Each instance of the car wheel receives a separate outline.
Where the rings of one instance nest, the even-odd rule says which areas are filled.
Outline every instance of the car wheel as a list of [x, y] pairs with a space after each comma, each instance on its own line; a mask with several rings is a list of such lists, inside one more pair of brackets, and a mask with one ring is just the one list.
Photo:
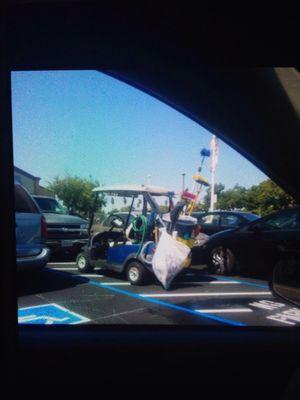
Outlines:
[[148, 275], [146, 268], [139, 262], [137, 261], [132, 261], [127, 265], [126, 272], [126, 277], [129, 282], [133, 285], [141, 285], [145, 283]]
[[237, 272], [237, 267], [236, 258], [233, 253], [230, 249], [223, 246], [218, 246], [211, 251], [209, 261], [209, 272], [216, 274], [223, 275], [230, 275]]
[[87, 254], [88, 253], [82, 252], [77, 257], [76, 262], [77, 268], [80, 273], [91, 272], [93, 271], [94, 267], [91, 265], [90, 264], [89, 258]]

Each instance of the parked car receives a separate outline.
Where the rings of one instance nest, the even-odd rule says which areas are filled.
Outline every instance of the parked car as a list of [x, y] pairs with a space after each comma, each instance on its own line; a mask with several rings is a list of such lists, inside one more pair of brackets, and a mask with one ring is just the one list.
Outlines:
[[246, 224], [259, 218], [260, 217], [252, 213], [233, 211], [214, 211], [212, 212], [196, 212], [192, 213], [192, 216], [196, 217], [201, 227], [201, 232], [210, 235], [232, 228], [242, 227]]
[[18, 271], [24, 271], [43, 268], [49, 260], [50, 252], [46, 245], [47, 227], [45, 219], [35, 202], [25, 188], [16, 182], [15, 187], [15, 216], [16, 238], [16, 247], [17, 265]]
[[199, 220], [202, 216], [206, 214], [206, 212], [204, 211], [198, 211], [196, 212], [192, 212], [192, 213], [191, 215]]
[[34, 195], [33, 197], [45, 217], [48, 230], [47, 245], [51, 250], [52, 254], [68, 253], [76, 255], [80, 250], [83, 245], [87, 243], [88, 237], [88, 230], [89, 224], [87, 220], [81, 217], [74, 215], [70, 215], [65, 207], [64, 207], [55, 199], [51, 197]]
[[[128, 224], [129, 226], [135, 218], [141, 213], [137, 212], [133, 212], [130, 216], [128, 212], [116, 212], [118, 213], [114, 213], [107, 215], [104, 219], [97, 227], [97, 232], [103, 232], [108, 230], [111, 228], [111, 224], [112, 220], [116, 219], [116, 217], [123, 221], [123, 226], [125, 226], [128, 215], [129, 215], [129, 219]], [[115, 228], [116, 231], [120, 231], [123, 229], [121, 228]]]
[[293, 257], [300, 252], [300, 207], [297, 207], [277, 212], [249, 223], [243, 227], [224, 231], [211, 236], [209, 240], [202, 246], [203, 257], [209, 268], [210, 272], [218, 274], [250, 273], [261, 274], [265, 276], [270, 276], [274, 267], [284, 256], [285, 260], [288, 254]]

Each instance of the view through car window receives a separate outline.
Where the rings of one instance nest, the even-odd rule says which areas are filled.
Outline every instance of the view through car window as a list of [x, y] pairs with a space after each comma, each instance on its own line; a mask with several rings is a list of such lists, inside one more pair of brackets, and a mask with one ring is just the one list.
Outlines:
[[300, 209], [291, 196], [218, 137], [182, 114], [139, 90], [98, 71], [22, 71], [12, 73], [12, 96], [15, 193], [16, 249], [18, 276], [18, 324], [121, 324], [133, 324], [297, 327], [300, 323], [300, 306], [272, 291], [273, 271], [286, 263], [290, 265], [299, 257]]

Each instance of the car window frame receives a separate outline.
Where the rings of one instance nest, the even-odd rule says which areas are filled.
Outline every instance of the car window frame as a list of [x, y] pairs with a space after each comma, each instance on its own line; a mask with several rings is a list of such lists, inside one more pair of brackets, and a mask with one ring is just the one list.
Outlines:
[[[60, 215], [68, 214], [67, 209], [63, 206], [54, 198], [39, 196], [33, 196], [34, 201], [36, 202], [41, 212], [49, 213], [54, 212], [52, 213], [62, 214]], [[58, 206], [59, 210], [61, 210], [61, 212], [50, 209], [43, 209], [40, 205], [38, 201], [38, 200], [42, 199], [40, 200], [47, 200], [50, 204], [50, 202], [54, 202], [59, 205]]]
[[[221, 222], [221, 226], [227, 227], [231, 227], [235, 228], [239, 227], [243, 224], [245, 223], [245, 219], [241, 216], [240, 215], [228, 212], [224, 213], [222, 213], [220, 214]], [[226, 224], [226, 226], [223, 222], [223, 219], [229, 216], [232, 216], [237, 218], [238, 222], [237, 224], [230, 225]]]
[[[221, 217], [220, 213], [214, 212], [209, 212], [204, 215], [200, 217], [200, 220], [198, 220], [200, 225], [213, 227], [217, 227], [221, 226]], [[209, 216], [210, 215], [217, 216], [218, 218], [218, 224], [206, 224], [202, 222], [202, 218], [205, 217]]]
[[[248, 230], [252, 231], [259, 230], [265, 232], [277, 232], [282, 231], [280, 232], [287, 231], [297, 231], [297, 229], [260, 229], [260, 227], [258, 225], [265, 223], [265, 221], [266, 221], [274, 217], [278, 214], [284, 211], [291, 212], [298, 209], [298, 207], [295, 208], [282, 210], [282, 211], [276, 212], [273, 213], [261, 218], [261, 219], [254, 221], [247, 225]], [[254, 228], [257, 226], [258, 226], [258, 228]], [[299, 212], [300, 214], [300, 209]]]
[[[19, 184], [15, 184], [14, 187], [15, 203], [14, 201], [15, 207], [14, 206], [15, 213], [37, 214], [40, 214], [40, 210], [37, 204], [34, 199], [30, 194], [23, 186]], [[25, 203], [29, 203], [28, 211], [21, 211], [16, 209], [16, 196], [20, 196], [19, 195], [24, 198], [22, 201], [25, 200]], [[28, 204], [25, 205], [28, 206]]]

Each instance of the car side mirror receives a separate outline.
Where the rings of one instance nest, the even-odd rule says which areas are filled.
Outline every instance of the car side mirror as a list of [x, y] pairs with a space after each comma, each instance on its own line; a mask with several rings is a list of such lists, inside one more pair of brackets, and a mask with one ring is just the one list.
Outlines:
[[277, 263], [274, 269], [273, 274], [273, 278], [271, 284], [271, 288], [274, 293], [279, 296], [299, 306], [300, 306], [300, 260], [294, 259], [289, 260], [282, 260]]

